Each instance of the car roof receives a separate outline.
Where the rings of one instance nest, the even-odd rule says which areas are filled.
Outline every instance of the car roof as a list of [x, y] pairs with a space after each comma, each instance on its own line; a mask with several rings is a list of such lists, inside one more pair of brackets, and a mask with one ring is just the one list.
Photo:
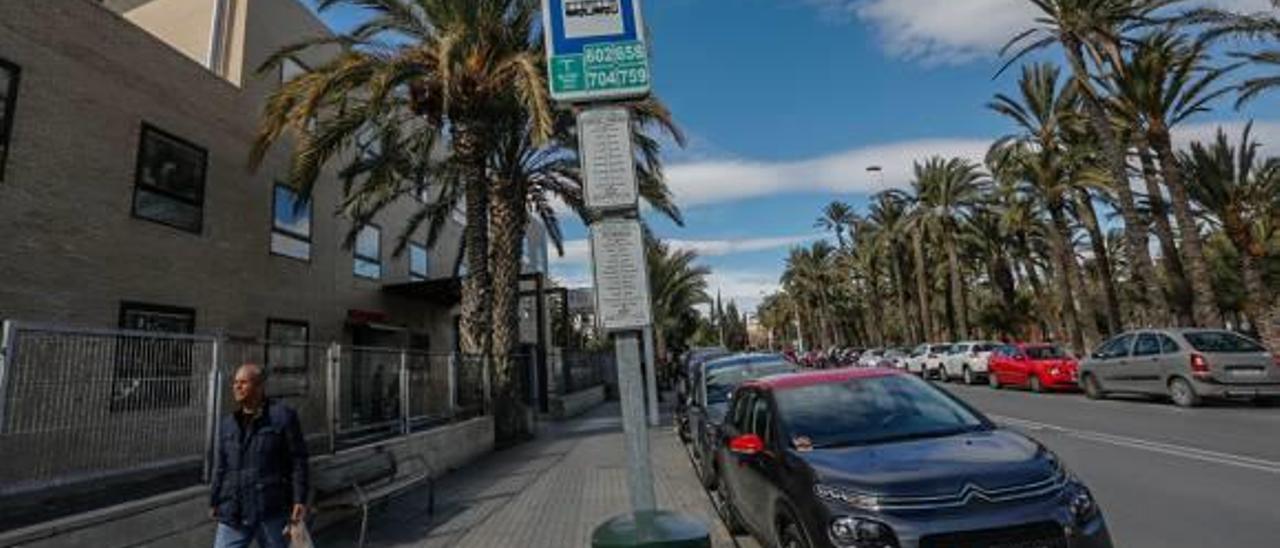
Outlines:
[[780, 362], [790, 363], [785, 357], [779, 354], [738, 354], [719, 358], [703, 363], [703, 368], [708, 371], [719, 368], [758, 364]]
[[809, 371], [779, 375], [748, 381], [741, 386], [748, 387], [762, 388], [767, 390], [790, 389], [816, 385], [836, 383], [853, 380], [905, 375], [897, 370], [881, 368], [847, 368], [845, 369]]

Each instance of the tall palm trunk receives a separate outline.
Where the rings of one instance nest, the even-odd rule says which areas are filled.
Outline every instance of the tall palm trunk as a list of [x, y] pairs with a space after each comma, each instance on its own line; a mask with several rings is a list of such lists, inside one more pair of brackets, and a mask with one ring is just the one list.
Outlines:
[[458, 123], [453, 129], [453, 144], [454, 152], [464, 172], [466, 209], [466, 225], [464, 231], [464, 245], [466, 253], [467, 274], [463, 281], [460, 325], [461, 329], [461, 346], [464, 353], [488, 357], [491, 353], [490, 320], [492, 303], [491, 284], [488, 260], [489, 238], [489, 214], [488, 210], [489, 190], [485, 170], [485, 153], [481, 145], [481, 137], [476, 128]]
[[490, 208], [490, 220], [492, 231], [490, 266], [492, 270], [492, 351], [494, 368], [495, 408], [495, 424], [497, 439], [512, 440], [526, 435], [525, 412], [522, 395], [528, 388], [521, 385], [523, 379], [515, 355], [519, 342], [520, 323], [519, 314], [519, 280], [522, 263], [523, 240], [526, 233], [527, 213], [521, 185], [507, 181], [494, 182]]
[[897, 296], [901, 330], [899, 334], [903, 342], [922, 340], [916, 335], [908, 301], [906, 283], [902, 271], [900, 258], [895, 248], [890, 257], [891, 269]]
[[1101, 339], [1097, 325], [1097, 314], [1093, 297], [1086, 278], [1075, 259], [1075, 255], [1069, 246], [1068, 251], [1069, 268], [1074, 283], [1073, 292], [1077, 299], [1079, 310], [1079, 319], [1081, 326], [1081, 337], [1084, 345], [1079, 349], [1080, 355], [1096, 345]]
[[1182, 173], [1173, 152], [1171, 140], [1166, 128], [1157, 125], [1152, 127], [1150, 139], [1158, 158], [1165, 183], [1169, 191], [1175, 216], [1182, 239], [1182, 248], [1189, 266], [1191, 287], [1193, 295], [1193, 314], [1196, 325], [1202, 327], [1220, 327], [1222, 323], [1215, 301], [1211, 278], [1198, 227], [1191, 211], [1190, 201], [1182, 177]]
[[887, 326], [885, 325], [881, 307], [877, 305], [881, 302], [880, 290], [877, 273], [876, 263], [874, 261], [869, 263], [868, 289], [870, 290], [870, 298], [866, 303], [870, 311], [871, 321], [871, 334], [874, 339], [877, 346], [882, 347], [886, 346], [887, 330]]
[[1091, 75], [1083, 58], [1082, 45], [1071, 36], [1063, 36], [1061, 40], [1064, 50], [1071, 65], [1075, 82], [1084, 93], [1084, 105], [1092, 128], [1100, 140], [1109, 172], [1114, 183], [1124, 224], [1125, 241], [1134, 277], [1146, 300], [1146, 310], [1144, 315], [1149, 321], [1162, 322], [1167, 314], [1165, 295], [1159, 286], [1147, 242], [1149, 238], [1138, 214], [1132, 192], [1129, 186], [1126, 145], [1121, 142], [1112, 126], [1091, 82]]
[[954, 234], [946, 236], [946, 250], [948, 257], [948, 265], [952, 290], [952, 300], [958, 325], [958, 331], [954, 340], [968, 339], [969, 335], [969, 324], [967, 300], [958, 258]]
[[1226, 212], [1222, 217], [1224, 231], [1233, 244], [1239, 251], [1241, 269], [1243, 273], [1246, 295], [1243, 305], [1246, 318], [1260, 336], [1266, 336], [1268, 304], [1271, 299], [1264, 282], [1261, 265], [1267, 256], [1267, 248], [1255, 239], [1248, 224], [1235, 212]]
[[1104, 235], [1100, 227], [1096, 211], [1092, 202], [1092, 198], [1088, 192], [1082, 190], [1079, 197], [1080, 209], [1080, 219], [1089, 235], [1092, 248], [1097, 262], [1098, 280], [1103, 290], [1106, 306], [1107, 332], [1108, 336], [1118, 333], [1123, 329], [1123, 320], [1111, 262]]
[[917, 232], [913, 234], [913, 246], [915, 261], [915, 271], [918, 301], [923, 332], [922, 342], [931, 342], [936, 340], [930, 309], [930, 290], [927, 279], [924, 250], [923, 235]]
[[1080, 320], [1076, 313], [1075, 296], [1073, 289], [1074, 267], [1075, 259], [1069, 248], [1069, 229], [1061, 205], [1054, 205], [1049, 208], [1054, 228], [1048, 231], [1050, 245], [1058, 266], [1055, 270], [1055, 276], [1058, 289], [1062, 318], [1066, 325], [1073, 349], [1078, 352], [1083, 352], [1084, 344]]
[[1138, 145], [1144, 181], [1149, 197], [1154, 230], [1160, 243], [1166, 274], [1172, 287], [1172, 305], [1182, 325], [1188, 325], [1192, 320], [1192, 306], [1190, 300], [1190, 288], [1171, 224], [1169, 220], [1168, 210], [1159, 186], [1159, 173], [1145, 140]]

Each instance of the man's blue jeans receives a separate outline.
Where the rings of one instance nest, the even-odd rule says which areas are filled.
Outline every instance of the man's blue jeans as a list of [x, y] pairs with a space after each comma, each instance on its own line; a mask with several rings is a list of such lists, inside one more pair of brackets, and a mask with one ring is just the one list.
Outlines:
[[251, 527], [234, 527], [220, 522], [217, 527], [214, 548], [248, 548], [255, 539], [259, 548], [287, 548], [288, 544], [284, 535], [284, 530], [288, 522], [288, 518], [283, 516], [275, 519], [266, 519]]

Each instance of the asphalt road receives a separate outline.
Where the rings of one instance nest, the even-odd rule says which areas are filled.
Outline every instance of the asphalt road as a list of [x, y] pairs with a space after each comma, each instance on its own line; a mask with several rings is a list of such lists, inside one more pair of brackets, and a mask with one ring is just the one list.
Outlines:
[[1219, 404], [1197, 409], [1181, 409], [1166, 403], [1140, 399], [1091, 401], [1078, 394], [1036, 394], [1022, 391], [946, 385], [950, 391], [989, 415], [993, 420], [1031, 436], [1055, 451], [1092, 488], [1106, 515], [1117, 548], [1272, 548], [1280, 546], [1280, 406], [1256, 407], [1248, 403]]

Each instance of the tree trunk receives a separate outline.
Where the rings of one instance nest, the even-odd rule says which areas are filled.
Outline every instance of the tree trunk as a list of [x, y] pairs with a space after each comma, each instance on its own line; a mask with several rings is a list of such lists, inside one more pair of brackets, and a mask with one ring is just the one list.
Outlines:
[[1189, 325], [1192, 321], [1191, 290], [1169, 218], [1168, 211], [1159, 186], [1158, 170], [1144, 139], [1139, 145], [1139, 155], [1142, 165], [1143, 177], [1149, 197], [1154, 230], [1160, 243], [1163, 260], [1171, 289], [1171, 303], [1181, 325]]
[[875, 341], [876, 346], [882, 347], [886, 346], [886, 327], [880, 304], [881, 300], [878, 278], [876, 272], [877, 268], [873, 261], [870, 265], [870, 272], [868, 278], [868, 287], [871, 293], [871, 298], [866, 304], [866, 308], [870, 308], [871, 322], [871, 334]]
[[1092, 293], [1080, 266], [1076, 263], [1075, 255], [1068, 246], [1068, 259], [1074, 285], [1073, 290], [1077, 300], [1079, 309], [1079, 318], [1081, 326], [1081, 337], [1084, 342], [1077, 355], [1082, 355], [1101, 341], [1097, 325], [1097, 314]]
[[915, 233], [913, 237], [913, 244], [916, 272], [917, 296], [924, 335], [922, 342], [932, 342], [936, 340], [930, 309], [929, 287], [927, 282], [923, 238], [921, 234]]
[[519, 311], [519, 279], [522, 267], [523, 243], [526, 232], [527, 217], [523, 189], [516, 183], [503, 181], [494, 183], [494, 194], [490, 204], [492, 291], [493, 296], [492, 347], [494, 370], [493, 384], [498, 395], [495, 399], [495, 421], [496, 437], [501, 440], [515, 440], [527, 437], [526, 410], [523, 402], [521, 381], [527, 377], [517, 367], [533, 365], [516, 359], [515, 354], [519, 345], [520, 322]]
[[969, 329], [968, 306], [965, 298], [966, 294], [963, 284], [954, 234], [946, 235], [946, 250], [948, 257], [948, 265], [952, 290], [952, 304], [958, 324], [958, 330], [955, 334], [954, 340], [958, 341], [970, 338]]
[[1082, 44], [1065, 35], [1061, 40], [1072, 69], [1075, 82], [1084, 92], [1084, 104], [1091, 126], [1101, 143], [1109, 172], [1114, 183], [1124, 223], [1125, 242], [1133, 272], [1134, 280], [1145, 297], [1146, 310], [1143, 315], [1147, 320], [1162, 323], [1167, 315], [1167, 307], [1164, 294], [1159, 285], [1148, 246], [1149, 237], [1137, 212], [1132, 192], [1129, 186], [1126, 146], [1117, 136], [1102, 105], [1097, 98], [1082, 52]]
[[1191, 210], [1190, 202], [1177, 161], [1173, 154], [1173, 150], [1169, 135], [1165, 129], [1157, 127], [1152, 129], [1151, 141], [1156, 151], [1165, 183], [1169, 190], [1175, 216], [1182, 239], [1182, 248], [1189, 267], [1191, 287], [1193, 295], [1193, 314], [1196, 325], [1202, 327], [1221, 327], [1221, 319], [1216, 306], [1209, 269], [1198, 228]]
[[488, 208], [489, 190], [485, 170], [485, 154], [481, 146], [479, 133], [473, 128], [459, 124], [453, 129], [453, 149], [465, 173], [466, 225], [464, 231], [464, 244], [467, 273], [463, 280], [460, 327], [461, 331], [461, 348], [464, 353], [487, 357], [491, 354], [490, 319], [492, 303], [491, 284], [488, 261], [489, 235]]
[[1241, 267], [1246, 293], [1244, 308], [1245, 315], [1254, 330], [1261, 336], [1266, 336], [1266, 316], [1268, 311], [1270, 298], [1264, 283], [1261, 264], [1266, 259], [1267, 253], [1265, 246], [1255, 240], [1248, 224], [1235, 212], [1229, 211], [1222, 215], [1224, 231], [1239, 253]]
[[1103, 291], [1106, 304], [1107, 336], [1116, 334], [1123, 330], [1124, 324], [1119, 302], [1118, 293], [1115, 286], [1115, 279], [1104, 235], [1101, 230], [1091, 196], [1087, 191], [1081, 190], [1079, 200], [1081, 211], [1080, 218], [1090, 238], [1098, 268], [1098, 278]]
[[1074, 272], [1074, 254], [1070, 252], [1069, 245], [1070, 233], [1060, 205], [1051, 205], [1050, 212], [1054, 226], [1048, 232], [1050, 243], [1058, 265], [1055, 271], [1055, 276], [1059, 294], [1059, 298], [1063, 318], [1069, 331], [1068, 335], [1071, 339], [1072, 349], [1080, 353], [1084, 347], [1084, 342], [1079, 318], [1076, 313], [1075, 298], [1072, 279]]
[[898, 307], [901, 322], [899, 334], [901, 338], [897, 341], [901, 344], [910, 341], [921, 340], [915, 336], [906, 290], [906, 281], [903, 277], [900, 258], [894, 248], [890, 258], [892, 272], [898, 303]]

